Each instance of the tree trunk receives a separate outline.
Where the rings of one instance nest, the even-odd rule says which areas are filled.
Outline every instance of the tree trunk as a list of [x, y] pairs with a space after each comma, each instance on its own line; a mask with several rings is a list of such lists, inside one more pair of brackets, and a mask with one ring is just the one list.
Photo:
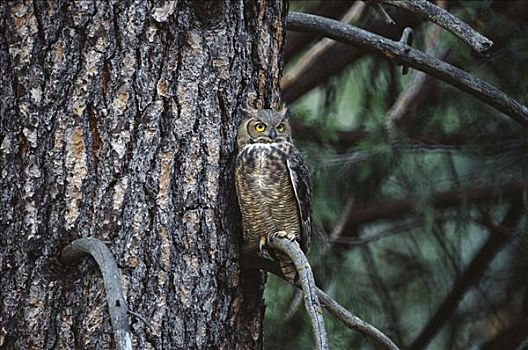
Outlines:
[[117, 260], [129, 309], [150, 321], [150, 327], [138, 317], [129, 314], [134, 349], [262, 348], [262, 277], [250, 276], [255, 285], [244, 286], [239, 267], [240, 222], [233, 181], [236, 133], [241, 107], [277, 108], [285, 6], [281, 1], [116, 1], [31, 0], [0, 3], [0, 166], [1, 178], [0, 209], [1, 214], [0, 257], [0, 347], [8, 349], [113, 349], [113, 339], [101, 276], [91, 258], [75, 268], [62, 266], [57, 259], [63, 246], [79, 237], [94, 237], [105, 241]]

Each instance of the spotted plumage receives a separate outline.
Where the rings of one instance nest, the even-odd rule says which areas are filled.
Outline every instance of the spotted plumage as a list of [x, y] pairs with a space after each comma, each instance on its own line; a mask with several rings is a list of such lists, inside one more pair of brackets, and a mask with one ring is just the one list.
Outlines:
[[[258, 252], [270, 234], [277, 234], [297, 241], [305, 253], [309, 248], [311, 232], [311, 195], [309, 175], [303, 159], [299, 151], [292, 143], [290, 126], [284, 113], [268, 110], [246, 111], [246, 116], [239, 129], [237, 141], [238, 145], [238, 154], [235, 178], [239, 203], [242, 216], [244, 242], [247, 249]], [[287, 267], [280, 256], [276, 254], [279, 258], [284, 273], [291, 275], [291, 266]]]

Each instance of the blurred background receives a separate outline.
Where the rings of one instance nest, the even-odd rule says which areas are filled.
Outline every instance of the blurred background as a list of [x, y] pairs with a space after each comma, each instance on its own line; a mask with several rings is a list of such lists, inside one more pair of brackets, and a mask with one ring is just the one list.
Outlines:
[[[284, 57], [283, 98], [292, 112], [295, 141], [309, 162], [314, 190], [314, 213], [317, 233], [309, 256], [318, 286], [352, 312], [381, 329], [404, 349], [528, 349], [528, 244], [526, 240], [527, 216], [528, 133], [521, 125], [470, 95], [413, 69], [403, 76], [401, 66], [365, 51], [308, 34], [287, 32]], [[528, 1], [436, 1], [437, 5], [445, 8], [495, 42], [487, 56], [478, 55], [450, 33], [416, 15], [389, 5], [383, 6], [397, 24], [387, 24], [375, 6], [359, 1], [290, 1], [290, 11], [306, 12], [338, 19], [398, 41], [404, 28], [410, 25], [414, 30], [413, 46], [480, 77], [524, 104], [528, 104]], [[301, 299], [292, 288], [274, 276], [269, 276], [266, 292], [265, 349], [312, 348], [310, 330]], [[373, 342], [324, 313], [331, 349], [375, 349]]]

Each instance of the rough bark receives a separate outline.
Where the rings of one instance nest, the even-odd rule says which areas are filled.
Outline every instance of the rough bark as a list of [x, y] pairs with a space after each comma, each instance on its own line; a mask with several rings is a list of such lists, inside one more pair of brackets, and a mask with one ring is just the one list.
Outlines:
[[116, 257], [129, 309], [149, 321], [149, 325], [137, 317], [129, 316], [134, 347], [140, 349], [159, 348], [258, 348], [262, 346], [262, 277], [253, 275], [255, 302], [249, 310], [244, 300], [244, 282], [239, 273], [238, 256], [240, 227], [233, 182], [235, 139], [241, 106], [277, 108], [285, 5], [280, 1], [236, 1], [210, 2], [137, 0], [133, 1], [28, 1], [0, 3], [0, 212], [0, 347], [10, 349], [112, 349], [112, 334], [102, 281], [94, 263], [88, 259], [78, 269], [59, 265], [57, 257], [63, 246], [79, 237], [95, 237], [104, 241]]

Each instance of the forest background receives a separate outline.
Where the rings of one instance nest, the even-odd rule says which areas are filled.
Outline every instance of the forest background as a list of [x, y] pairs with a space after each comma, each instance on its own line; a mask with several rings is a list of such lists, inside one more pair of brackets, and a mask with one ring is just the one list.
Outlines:
[[[493, 108], [449, 85], [411, 69], [409, 74], [402, 75], [402, 68], [387, 59], [347, 45], [294, 32], [287, 32], [285, 55], [286, 65], [282, 85], [283, 98], [292, 107], [296, 129], [294, 137], [309, 161], [315, 186], [314, 205], [319, 235], [310, 257], [317, 284], [354, 312], [386, 332], [396, 343], [410, 348], [449, 349], [521, 349], [528, 344], [527, 312], [528, 302], [526, 219], [526, 184], [528, 165], [527, 130]], [[528, 1], [459, 1], [437, 2], [495, 43], [488, 55], [479, 55], [450, 33], [408, 11], [384, 5], [396, 24], [386, 24], [375, 6], [363, 6], [354, 1], [302, 2], [290, 2], [290, 10], [341, 18], [346, 13], [351, 24], [397, 40], [408, 25], [414, 29], [414, 46], [481, 78], [522, 102], [527, 103]], [[271, 276], [266, 291], [265, 345], [270, 348], [309, 347], [310, 341], [308, 324], [292, 290], [283, 288], [283, 281]], [[371, 342], [344, 328], [337, 320], [327, 319], [330, 348], [365, 348]], [[509, 216], [517, 205], [523, 207], [521, 213]]]

